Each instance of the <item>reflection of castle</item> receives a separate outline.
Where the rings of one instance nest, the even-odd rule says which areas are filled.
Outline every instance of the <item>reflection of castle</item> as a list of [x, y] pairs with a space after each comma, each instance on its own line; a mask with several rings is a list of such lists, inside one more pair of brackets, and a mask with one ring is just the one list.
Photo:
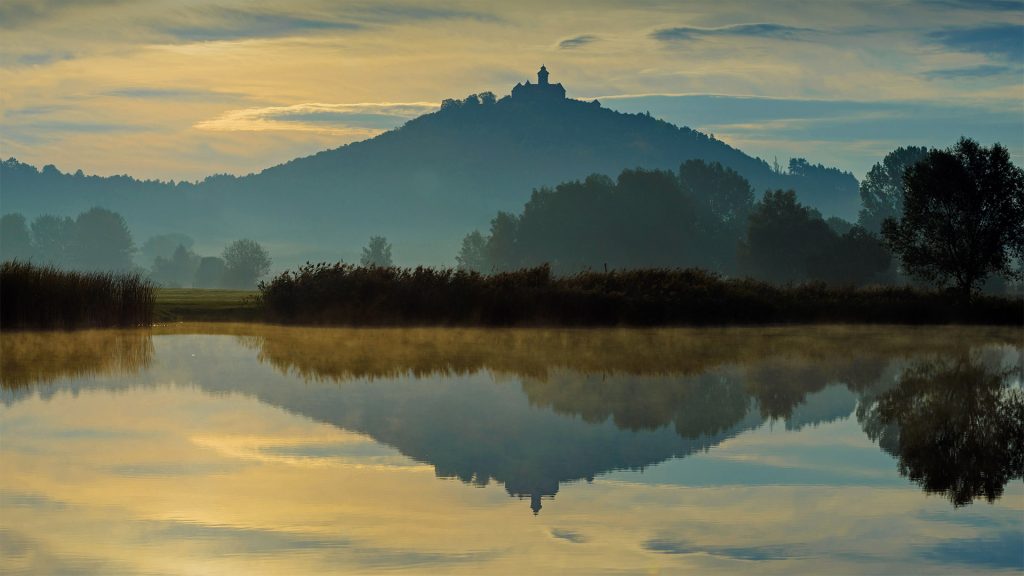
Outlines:
[[556, 84], [549, 84], [548, 79], [548, 71], [543, 64], [537, 74], [538, 77], [537, 84], [532, 84], [528, 81], [524, 84], [518, 83], [512, 90], [512, 98], [516, 100], [557, 100], [565, 98], [565, 90], [560, 83]]

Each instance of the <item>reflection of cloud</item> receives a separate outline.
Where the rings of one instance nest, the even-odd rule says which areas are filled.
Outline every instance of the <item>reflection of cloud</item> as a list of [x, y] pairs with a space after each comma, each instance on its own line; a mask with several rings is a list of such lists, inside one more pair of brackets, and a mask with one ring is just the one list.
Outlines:
[[580, 35], [570, 38], [564, 39], [557, 44], [560, 49], [569, 49], [581, 47], [594, 42], [599, 38], [593, 35]]
[[351, 134], [364, 132], [368, 137], [397, 126], [408, 120], [436, 109], [437, 104], [426, 102], [391, 103], [391, 102], [375, 103], [342, 104], [308, 103], [287, 106], [252, 108], [228, 111], [215, 118], [197, 123], [196, 128], [218, 131], [262, 131], [271, 130], [304, 131]]
[[586, 537], [576, 532], [569, 530], [554, 528], [552, 528], [550, 532], [554, 538], [565, 540], [574, 543], [585, 543], [588, 541]]
[[982, 537], [970, 539], [951, 540], [922, 549], [921, 556], [927, 560], [940, 562], [945, 564], [949, 563], [996, 569], [1021, 569], [1024, 564], [1024, 542], [1019, 531], [1011, 528], [997, 533], [992, 537]]
[[800, 546], [788, 545], [754, 546], [743, 547], [735, 546], [699, 546], [680, 541], [667, 539], [651, 539], [644, 543], [644, 549], [666, 554], [687, 554], [702, 553], [742, 560], [778, 560], [798, 557], [806, 554]]
[[950, 49], [967, 52], [975, 52], [1003, 58], [1016, 62], [1024, 61], [1024, 25], [1006, 23], [1000, 24], [968, 28], [953, 28], [932, 32], [926, 36]]
[[789, 26], [772, 23], [754, 23], [750, 24], [741, 24], [712, 28], [690, 27], [675, 27], [656, 30], [650, 35], [655, 39], [663, 41], [679, 41], [696, 40], [708, 37], [753, 37], [794, 40], [818, 33], [816, 29]]

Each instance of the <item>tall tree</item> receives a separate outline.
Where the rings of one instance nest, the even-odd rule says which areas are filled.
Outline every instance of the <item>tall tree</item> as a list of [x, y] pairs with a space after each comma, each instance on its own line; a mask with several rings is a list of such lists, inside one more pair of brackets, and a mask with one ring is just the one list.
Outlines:
[[911, 146], [898, 148], [886, 155], [882, 162], [874, 164], [860, 184], [860, 194], [862, 207], [859, 213], [858, 224], [870, 232], [876, 233], [880, 232], [883, 221], [888, 218], [897, 218], [902, 214], [904, 193], [904, 175], [907, 169], [925, 158], [928, 153], [927, 148]]
[[75, 221], [69, 217], [60, 217], [52, 215], [42, 215], [33, 220], [31, 227], [36, 253], [34, 258], [38, 263], [60, 267], [66, 267], [70, 264], [75, 236]]
[[372, 236], [369, 241], [367, 246], [362, 249], [362, 253], [360, 261], [361, 265], [367, 267], [373, 266], [380, 267], [389, 267], [393, 265], [392, 257], [391, 244], [382, 236]]
[[19, 213], [9, 213], [0, 217], [0, 260], [4, 261], [15, 260], [27, 261], [33, 256], [33, 247], [25, 217]]
[[943, 285], [952, 284], [965, 300], [991, 274], [1021, 277], [1022, 270], [1013, 266], [1014, 257], [1024, 253], [1024, 171], [1012, 164], [1007, 149], [998, 144], [986, 149], [973, 140], [962, 138], [954, 147], [944, 150], [932, 150], [925, 159], [907, 170], [904, 177], [905, 189], [903, 214], [900, 219], [887, 219], [883, 224], [883, 236], [890, 247], [900, 258], [905, 269], [920, 278]]
[[735, 272], [737, 245], [746, 234], [747, 221], [754, 205], [753, 188], [748, 181], [735, 171], [716, 162], [709, 163], [696, 159], [683, 163], [680, 168], [679, 177], [682, 189], [703, 206], [706, 213], [699, 220], [706, 239], [706, 252], [711, 256], [709, 264], [714, 269], [729, 273]]
[[460, 251], [456, 258], [458, 269], [479, 272], [486, 272], [488, 267], [486, 252], [486, 241], [480, 232], [475, 230], [463, 238]]
[[74, 231], [73, 258], [72, 266], [78, 269], [96, 271], [122, 271], [131, 269], [133, 265], [132, 256], [136, 249], [125, 220], [120, 214], [100, 207], [95, 207], [78, 215], [75, 221]]
[[242, 239], [233, 242], [226, 247], [223, 253], [223, 259], [225, 264], [224, 281], [226, 287], [242, 289], [249, 289], [255, 287], [257, 280], [269, 272], [271, 261], [268, 251], [256, 241], [249, 239]]

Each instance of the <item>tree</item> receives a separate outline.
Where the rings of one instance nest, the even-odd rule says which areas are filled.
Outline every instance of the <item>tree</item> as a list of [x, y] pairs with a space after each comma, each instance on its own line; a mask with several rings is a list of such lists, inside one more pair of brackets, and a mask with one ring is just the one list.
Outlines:
[[1013, 268], [1012, 260], [1024, 252], [1024, 171], [1012, 164], [1007, 149], [998, 144], [986, 149], [973, 140], [962, 138], [954, 147], [944, 150], [933, 150], [920, 162], [908, 169], [904, 176], [905, 193], [903, 213], [900, 219], [887, 219], [883, 224], [883, 236], [893, 252], [899, 256], [905, 269], [914, 275], [942, 286], [952, 283], [965, 301], [991, 273], [1020, 278], [1022, 270]]
[[224, 249], [223, 258], [225, 264], [224, 283], [226, 287], [245, 289], [254, 288], [258, 279], [269, 272], [271, 261], [268, 251], [258, 243], [250, 239], [243, 239], [232, 242]]
[[170, 233], [150, 237], [140, 246], [140, 258], [143, 264], [150, 267], [157, 257], [171, 258], [179, 246], [183, 246], [187, 249], [191, 249], [194, 245], [194, 241], [190, 236], [179, 233]]
[[465, 236], [462, 242], [460, 251], [456, 258], [459, 269], [464, 270], [480, 272], [485, 272], [488, 268], [488, 264], [486, 254], [486, 244], [487, 242], [479, 231], [474, 231]]
[[876, 163], [865, 176], [860, 185], [860, 194], [862, 206], [857, 223], [871, 233], [879, 233], [884, 220], [888, 218], [897, 218], [903, 213], [904, 183], [903, 176], [907, 169], [926, 157], [928, 153], [927, 148], [911, 146], [898, 148], [885, 156], [881, 163]]
[[154, 261], [151, 274], [151, 279], [160, 285], [166, 287], [184, 287], [192, 285], [197, 270], [200, 264], [201, 258], [183, 245], [179, 245], [172, 256], [168, 259], [158, 255]]
[[99, 207], [95, 207], [78, 215], [75, 221], [71, 265], [78, 269], [92, 271], [124, 271], [133, 267], [132, 256], [136, 250], [131, 234], [123, 217], [118, 213]]
[[744, 238], [748, 219], [754, 204], [753, 188], [748, 181], [735, 171], [716, 162], [706, 163], [702, 160], [689, 160], [680, 166], [679, 177], [683, 190], [702, 204], [708, 213], [706, 217], [701, 219], [706, 237], [706, 250], [709, 254], [714, 268], [731, 274], [736, 267], [736, 244]]
[[486, 249], [487, 259], [496, 271], [502, 272], [517, 269], [519, 265], [519, 259], [517, 253], [519, 217], [501, 210], [491, 222], [491, 232]]
[[763, 199], [757, 204], [749, 218], [747, 239], [740, 243], [737, 256], [740, 268], [744, 273], [766, 280], [777, 282], [791, 282], [809, 279], [808, 260], [824, 246], [830, 245], [835, 235], [817, 211], [798, 203], [795, 191], [765, 191]]
[[4, 261], [15, 260], [28, 261], [33, 256], [33, 247], [25, 217], [19, 213], [9, 213], [0, 217], [0, 260]]
[[809, 256], [807, 262], [807, 270], [810, 278], [840, 285], [861, 285], [880, 280], [889, 267], [891, 260], [891, 255], [879, 238], [859, 226], [854, 226], [840, 236], [832, 227], [833, 235], [831, 241], [818, 247], [818, 251]]
[[196, 288], [219, 288], [224, 285], [226, 273], [226, 266], [223, 259], [216, 257], [202, 257], [197, 268], [191, 285]]
[[43, 215], [38, 217], [32, 222], [31, 227], [35, 250], [34, 258], [38, 263], [58, 267], [67, 267], [71, 261], [75, 230], [74, 231], [75, 221], [69, 217], [61, 217], [50, 215]]
[[374, 236], [370, 238], [368, 245], [363, 248], [360, 263], [363, 267], [391, 267], [393, 264], [392, 260], [391, 245], [384, 236]]

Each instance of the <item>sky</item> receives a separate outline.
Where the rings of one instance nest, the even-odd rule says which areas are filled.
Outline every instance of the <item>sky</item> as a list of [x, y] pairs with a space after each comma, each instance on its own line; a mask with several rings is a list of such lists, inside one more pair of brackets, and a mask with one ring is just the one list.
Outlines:
[[371, 137], [437, 108], [441, 100], [486, 91], [502, 96], [545, 64], [570, 98], [598, 99], [607, 107], [627, 112], [643, 112], [709, 133], [749, 154], [770, 160], [800, 157], [851, 171], [859, 178], [891, 149], [909, 144], [945, 148], [962, 136], [1007, 146], [1018, 166], [1024, 156], [1024, 0], [788, 1], [694, 0], [455, 2], [210, 1], [178, 0], [6, 0], [0, 4], [0, 157], [99, 175], [125, 174], [148, 179], [196, 180], [215, 173], [246, 174], [325, 149]]

